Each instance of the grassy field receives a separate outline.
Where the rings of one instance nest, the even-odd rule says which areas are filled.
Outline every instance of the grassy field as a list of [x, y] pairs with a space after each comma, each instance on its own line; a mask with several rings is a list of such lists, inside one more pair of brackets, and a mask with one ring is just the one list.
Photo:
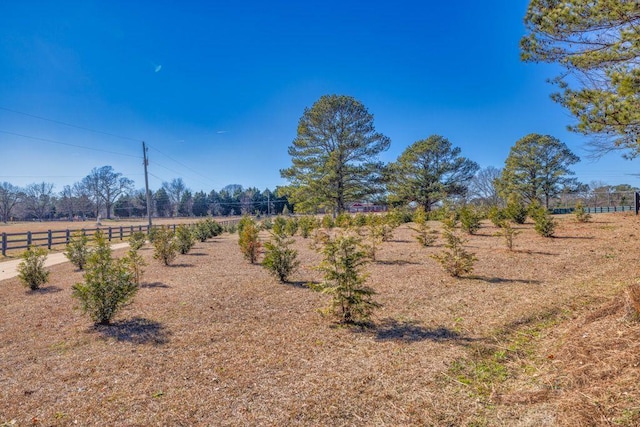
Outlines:
[[541, 426], [640, 425], [640, 323], [630, 320], [623, 289], [637, 279], [639, 220], [631, 214], [603, 214], [582, 225], [562, 216], [556, 238], [546, 239], [535, 234], [532, 223], [520, 226], [514, 250], [509, 252], [489, 221], [465, 245], [478, 259], [473, 276], [453, 279], [429, 256], [443, 249], [441, 239], [433, 248], [420, 248], [408, 226], [399, 227], [367, 269], [370, 283], [383, 307], [376, 312], [373, 327], [366, 329], [342, 327], [317, 312], [328, 304], [327, 296], [308, 289], [305, 283], [322, 280], [316, 268], [321, 257], [309, 247], [310, 241], [296, 236], [302, 266], [288, 284], [280, 284], [258, 265], [248, 265], [239, 252], [236, 235], [226, 234], [200, 244], [167, 268], [153, 259], [150, 247], [141, 251], [148, 264], [143, 285], [134, 302], [121, 313], [111, 327], [95, 327], [75, 307], [70, 288], [83, 277], [69, 263], [53, 267], [49, 286], [31, 293], [13, 279], [0, 282], [0, 425], [107, 425], [130, 426], [167, 425], [370, 425]]

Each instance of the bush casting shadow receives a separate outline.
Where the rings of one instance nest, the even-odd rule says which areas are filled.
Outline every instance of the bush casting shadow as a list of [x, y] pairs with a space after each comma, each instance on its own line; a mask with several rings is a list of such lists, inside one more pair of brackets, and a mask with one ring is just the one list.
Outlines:
[[144, 283], [140, 284], [140, 288], [168, 288], [172, 287], [161, 282], [154, 282], [152, 283]]
[[469, 343], [476, 340], [471, 338], [462, 336], [459, 332], [443, 327], [437, 328], [427, 328], [415, 321], [398, 321], [394, 319], [384, 319], [381, 323], [371, 330], [376, 340], [381, 341], [389, 341], [418, 342], [427, 340], [437, 342], [456, 342], [462, 344]]
[[191, 252], [185, 255], [190, 256], [207, 256], [207, 254], [205, 253], [200, 252], [196, 252], [192, 253]]
[[158, 344], [156, 345], [166, 344], [169, 340], [170, 332], [160, 323], [144, 318], [136, 317], [132, 319], [115, 322], [109, 325], [95, 325], [94, 330], [98, 332], [105, 339], [112, 338], [122, 342], [128, 342], [136, 344]]
[[459, 279], [475, 280], [482, 281], [490, 283], [518, 283], [525, 284], [538, 285], [542, 283], [541, 281], [537, 280], [528, 280], [514, 279], [510, 279], [495, 277], [488, 277], [482, 276], [473, 275], [469, 276], [463, 276]]
[[284, 281], [286, 282], [281, 282], [281, 284], [286, 285], [293, 287], [300, 288], [311, 288], [314, 286], [320, 285], [321, 283], [322, 282], [312, 281]]
[[184, 263], [181, 263], [177, 264], [171, 264], [166, 267], [175, 268], [182, 268], [191, 267], [195, 266], [192, 264]]
[[403, 260], [376, 260], [375, 262], [376, 264], [387, 265], [417, 265], [421, 264], [419, 262]]
[[28, 289], [27, 293], [34, 294], [43, 294], [56, 293], [62, 291], [62, 288], [55, 286], [47, 286], [45, 287], [41, 287], [37, 289]]

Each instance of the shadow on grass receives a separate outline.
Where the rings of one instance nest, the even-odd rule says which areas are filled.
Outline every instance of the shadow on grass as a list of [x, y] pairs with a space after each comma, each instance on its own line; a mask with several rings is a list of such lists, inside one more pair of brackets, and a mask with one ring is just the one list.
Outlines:
[[46, 287], [42, 287], [34, 290], [28, 289], [28, 293], [33, 294], [45, 294], [56, 293], [62, 291], [62, 288], [55, 286], [48, 286]]
[[95, 325], [94, 330], [100, 334], [103, 338], [112, 338], [122, 342], [129, 342], [135, 344], [153, 344], [160, 345], [168, 343], [169, 339], [170, 333], [163, 324], [144, 318], [136, 317], [132, 319], [115, 322], [109, 325]]
[[285, 285], [298, 288], [306, 288], [311, 289], [315, 286], [317, 286], [321, 284], [321, 282], [313, 281], [288, 281], [284, 282], [280, 282], [284, 285]]
[[378, 260], [374, 261], [376, 264], [387, 265], [417, 265], [421, 264], [419, 262], [403, 260]]
[[193, 264], [185, 263], [180, 263], [176, 264], [172, 264], [168, 265], [168, 267], [173, 268], [182, 268], [191, 267], [195, 266]]
[[152, 283], [144, 283], [140, 284], [140, 287], [143, 288], [168, 288], [172, 287], [161, 282], [154, 282]]
[[459, 332], [443, 327], [437, 328], [429, 328], [422, 326], [418, 321], [399, 321], [395, 319], [388, 318], [382, 320], [380, 324], [374, 325], [368, 329], [363, 329], [363, 332], [373, 334], [374, 338], [379, 341], [395, 341], [411, 343], [412, 342], [430, 341], [439, 342], [451, 342], [461, 344], [469, 343], [476, 340], [472, 338], [462, 336]]
[[461, 279], [482, 281], [490, 283], [516, 283], [536, 285], [543, 283], [538, 280], [528, 280], [514, 279], [510, 279], [495, 277], [488, 277], [482, 276], [473, 275], [469, 276], [464, 276], [459, 278]]

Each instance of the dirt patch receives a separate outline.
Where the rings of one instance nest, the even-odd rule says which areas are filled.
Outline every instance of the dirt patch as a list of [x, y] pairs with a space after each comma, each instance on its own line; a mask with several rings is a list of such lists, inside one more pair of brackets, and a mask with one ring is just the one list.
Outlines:
[[[179, 256], [174, 266], [164, 267], [152, 258], [151, 248], [141, 250], [148, 263], [143, 284], [133, 304], [118, 316], [113, 326], [96, 328], [75, 307], [70, 287], [83, 278], [69, 263], [52, 267], [50, 291], [26, 292], [15, 279], [0, 281], [0, 422], [15, 420], [18, 425], [286, 425], [537, 425], [572, 424], [566, 416], [580, 395], [578, 371], [601, 376], [601, 390], [638, 400], [637, 386], [630, 382], [638, 330], [636, 323], [618, 323], [618, 307], [590, 322], [584, 316], [611, 299], [635, 279], [639, 259], [633, 249], [640, 224], [631, 214], [596, 215], [593, 223], [579, 224], [562, 217], [556, 239], [537, 237], [531, 224], [520, 225], [514, 251], [508, 251], [489, 222], [466, 245], [478, 258], [473, 277], [451, 279], [429, 255], [442, 250], [441, 243], [431, 248], [420, 248], [408, 226], [402, 226], [377, 254], [378, 261], [368, 266], [369, 280], [383, 306], [376, 314], [374, 328], [364, 330], [341, 327], [316, 312], [327, 304], [326, 296], [307, 289], [303, 283], [321, 280], [315, 268], [320, 259], [304, 238], [296, 237], [302, 268], [283, 286], [258, 265], [248, 265], [239, 252], [236, 235], [226, 234], [195, 246], [191, 255]], [[479, 347], [496, 349], [506, 330], [515, 333], [529, 328], [542, 313], [557, 313], [556, 321], [545, 323], [508, 364], [525, 361], [537, 371], [507, 369], [498, 387], [481, 398], [450, 374], [453, 362], [471, 359]], [[606, 342], [593, 340], [594, 349], [568, 346], [595, 324]], [[578, 359], [591, 365], [597, 356], [600, 365], [580, 371]], [[578, 408], [588, 419], [600, 423], [585, 405]], [[606, 398], [596, 397], [601, 408], [607, 406]], [[615, 415], [630, 408], [615, 405]], [[630, 359], [617, 360], [623, 352]]]

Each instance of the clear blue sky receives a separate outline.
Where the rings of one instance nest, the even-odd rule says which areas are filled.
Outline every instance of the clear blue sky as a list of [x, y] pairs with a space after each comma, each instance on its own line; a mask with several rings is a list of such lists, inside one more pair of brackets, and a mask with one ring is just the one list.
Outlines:
[[[554, 88], [545, 81], [559, 70], [553, 66], [520, 63], [518, 44], [524, 30], [523, 21], [527, 0], [460, 1], [267, 1], [55, 1], [5, 0], [0, 6], [0, 129], [0, 180], [23, 186], [32, 182], [54, 182], [58, 191], [87, 175], [93, 167], [109, 165], [143, 187], [141, 140], [150, 144], [150, 188], [157, 189], [163, 182], [180, 176], [193, 191], [217, 189], [232, 183], [263, 188], [285, 184], [278, 172], [291, 164], [286, 150], [296, 136], [297, 123], [304, 110], [325, 94], [347, 94], [360, 100], [374, 116], [377, 130], [391, 138], [391, 147], [380, 159], [392, 162], [410, 143], [436, 133], [444, 136], [480, 165], [501, 167], [514, 141], [530, 133], [551, 134], [569, 145], [584, 160], [574, 168], [580, 181], [600, 180], [610, 184], [627, 183], [640, 186], [638, 162], [623, 160], [618, 152], [594, 162], [584, 158], [587, 138], [565, 130], [573, 118], [548, 97]], [[117, 138], [7, 111], [12, 110], [130, 138]], [[116, 153], [81, 149], [72, 144]]]

